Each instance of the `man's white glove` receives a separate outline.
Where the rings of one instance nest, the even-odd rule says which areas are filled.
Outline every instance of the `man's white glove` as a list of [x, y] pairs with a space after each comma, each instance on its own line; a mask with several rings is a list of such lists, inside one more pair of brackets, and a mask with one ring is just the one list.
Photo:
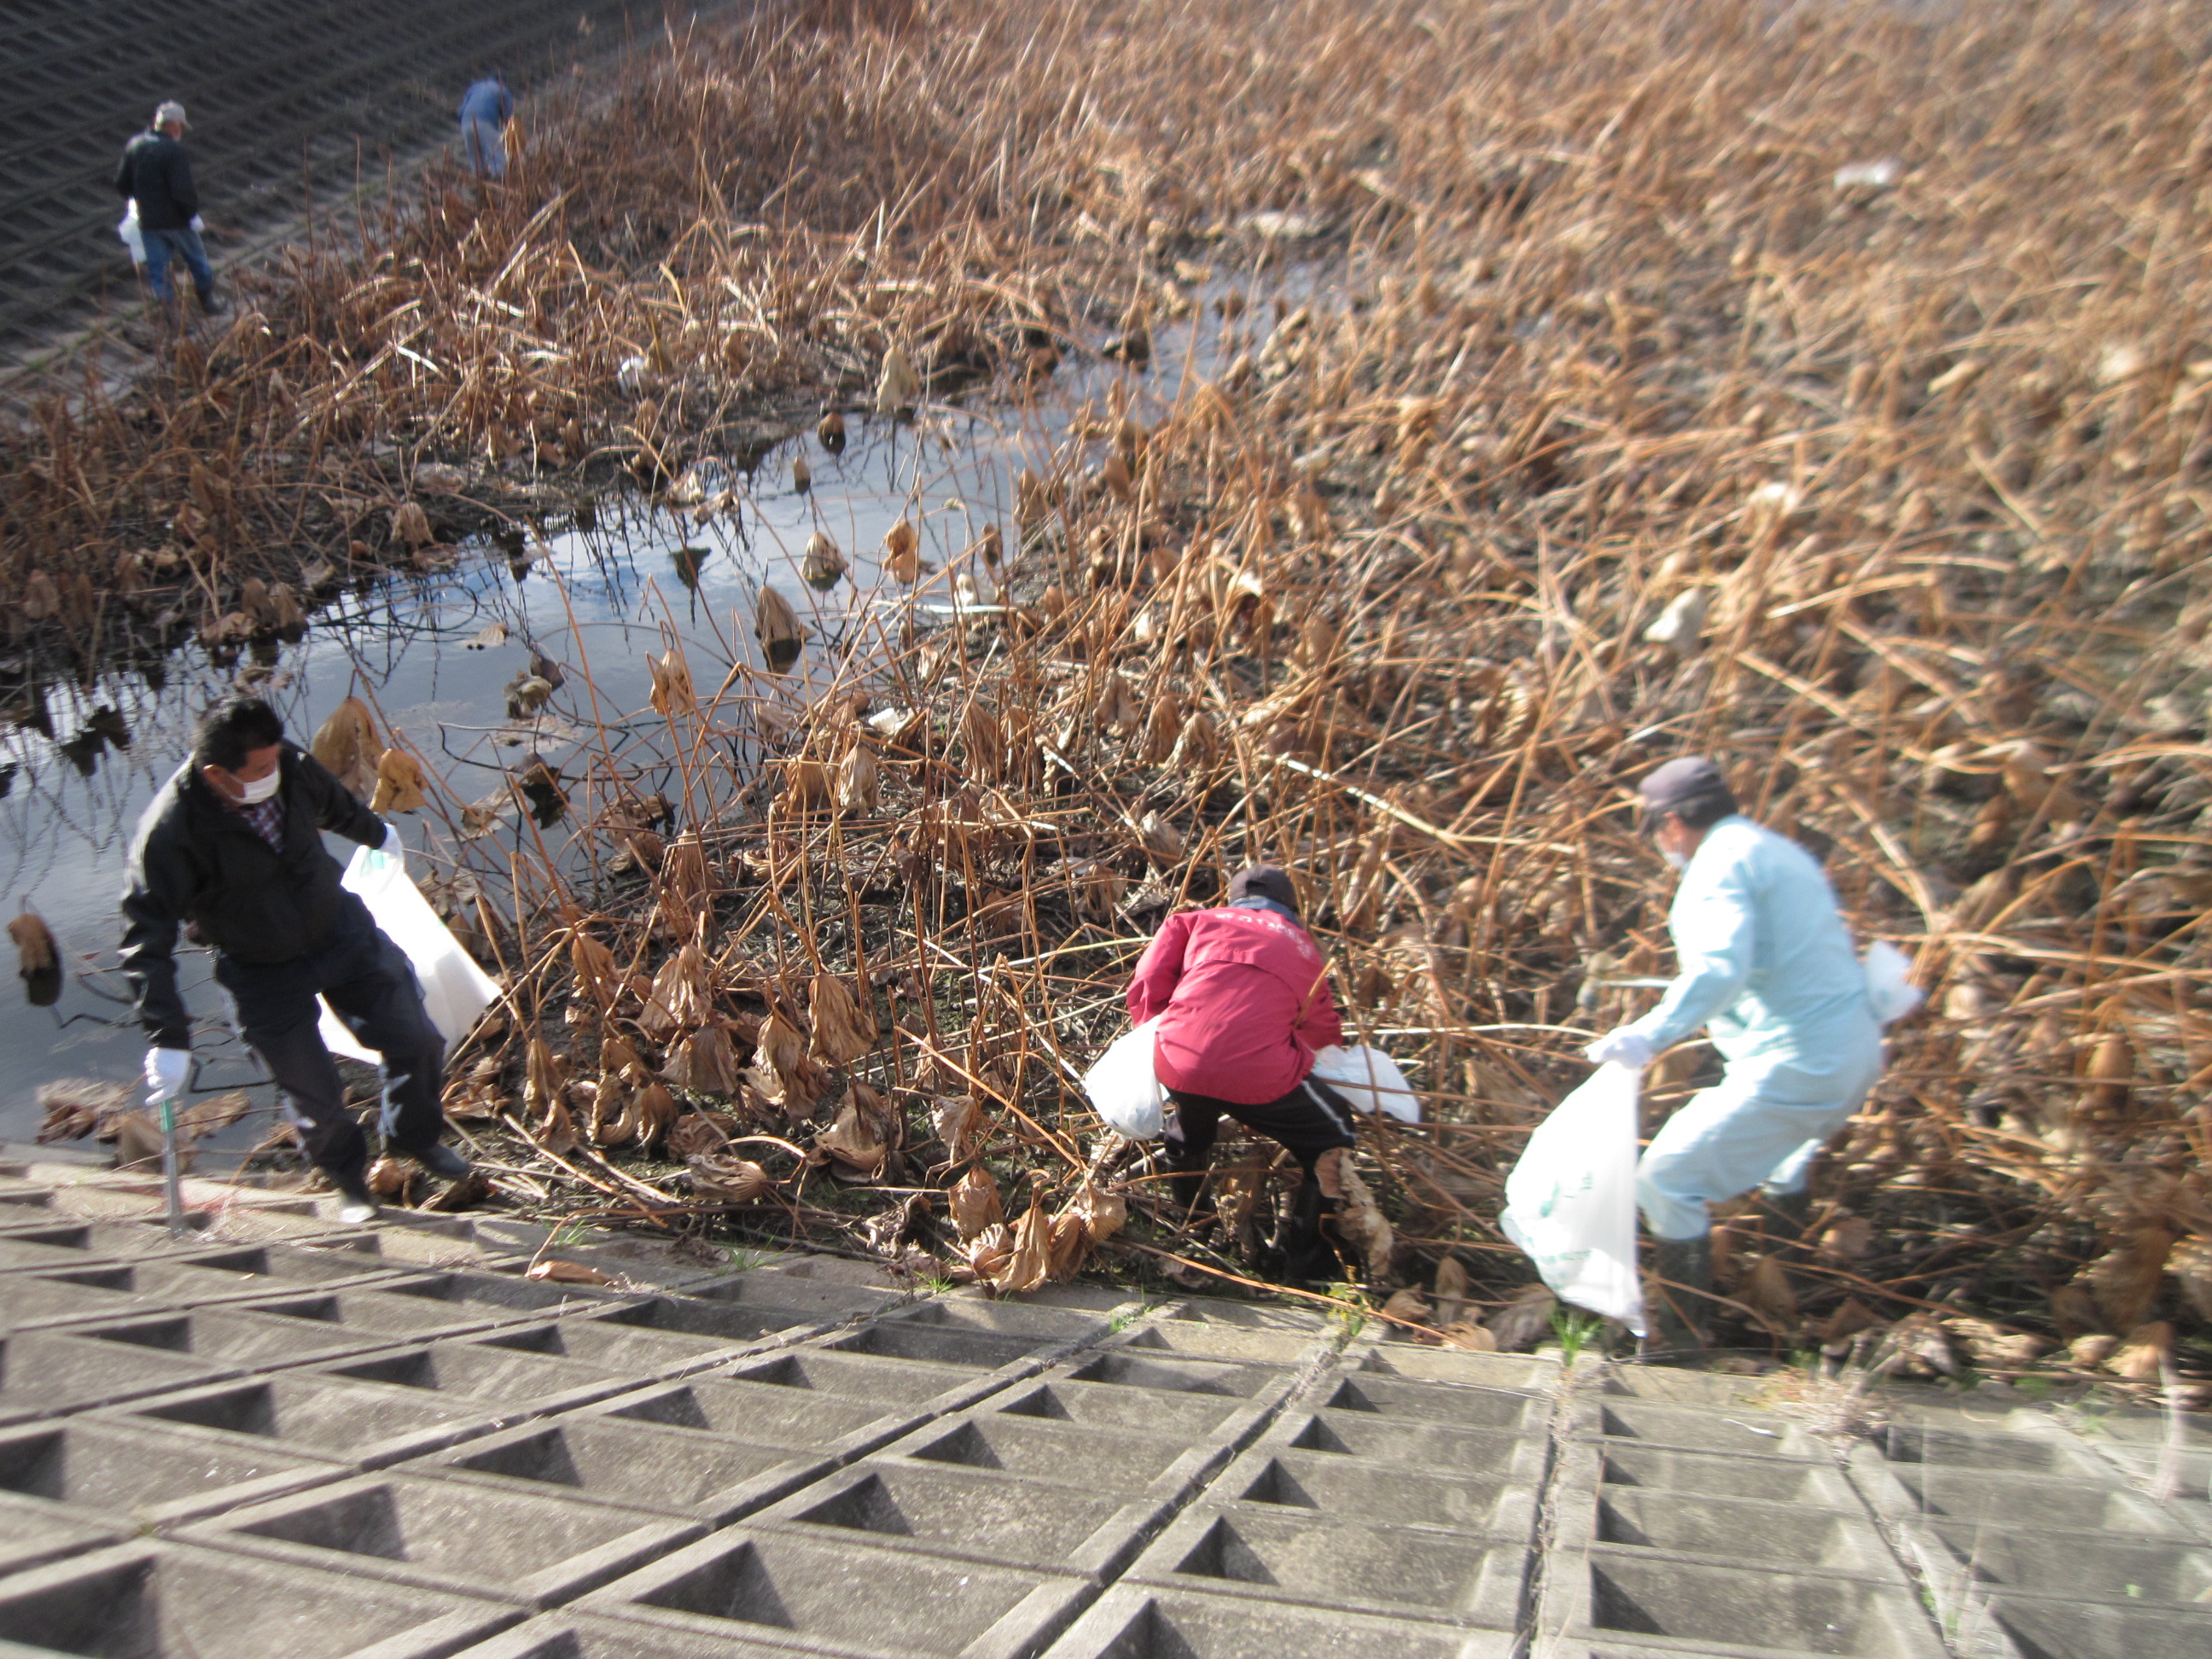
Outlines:
[[1649, 1066], [1656, 1055], [1656, 1049], [1650, 1038], [1624, 1026], [1607, 1033], [1588, 1046], [1584, 1051], [1587, 1059], [1595, 1064], [1618, 1064], [1629, 1069], [1639, 1071]]
[[190, 228], [196, 234], [202, 232], [204, 228], [204, 222], [201, 216], [195, 214], [190, 221]]
[[148, 1050], [143, 1072], [149, 1092], [148, 1103], [153, 1106], [176, 1097], [184, 1088], [190, 1071], [191, 1057], [190, 1050], [158, 1047]]

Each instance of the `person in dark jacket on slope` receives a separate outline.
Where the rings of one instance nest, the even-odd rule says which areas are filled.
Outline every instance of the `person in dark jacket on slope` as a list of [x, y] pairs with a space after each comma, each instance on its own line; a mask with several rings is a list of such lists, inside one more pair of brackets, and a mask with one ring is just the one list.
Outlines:
[[1133, 1024], [1160, 1017], [1155, 1035], [1154, 1073], [1175, 1106], [1165, 1132], [1168, 1160], [1182, 1203], [1195, 1206], [1202, 1190], [1203, 1174], [1223, 1115], [1281, 1144], [1300, 1164], [1303, 1177], [1279, 1244], [1284, 1277], [1307, 1281], [1332, 1273], [1337, 1254], [1322, 1225], [1342, 1197], [1341, 1163], [1355, 1143], [1353, 1110], [1337, 1093], [1311, 1077], [1316, 1050], [1341, 1043], [1342, 1030], [1321, 952], [1300, 921], [1291, 878], [1279, 866], [1261, 864], [1242, 871], [1231, 880], [1227, 906], [1170, 916], [1140, 960], [1126, 999]]
[[118, 194], [137, 204], [140, 233], [145, 250], [145, 273], [153, 292], [166, 310], [172, 307], [172, 290], [168, 273], [172, 261], [181, 260], [191, 272], [203, 313], [214, 315], [222, 309], [200, 234], [200, 206], [188, 155], [181, 141], [187, 125], [183, 106], [173, 100], [159, 106], [149, 130], [136, 137], [125, 149], [114, 181]]
[[179, 927], [216, 952], [216, 977], [234, 999], [244, 1035], [303, 1124], [308, 1153], [342, 1194], [341, 1219], [358, 1223], [376, 1213], [365, 1181], [369, 1153], [363, 1131], [344, 1107], [337, 1070], [318, 1030], [320, 995], [365, 1048], [382, 1054], [388, 1082], [383, 1133], [390, 1145], [444, 1179], [465, 1177], [471, 1166], [439, 1140], [446, 1125], [440, 1103], [444, 1048], [405, 956], [376, 925], [360, 897], [340, 885], [340, 870], [321, 841], [325, 829], [386, 854], [400, 852], [399, 837], [309, 755], [285, 740], [282, 720], [260, 699], [240, 696], [221, 704], [200, 721], [191, 756], [150, 802], [135, 832], [122, 910], [126, 922], [122, 961], [151, 1043], [144, 1070], [152, 1102], [173, 1097], [190, 1071], [191, 1019], [179, 990], [173, 952]]

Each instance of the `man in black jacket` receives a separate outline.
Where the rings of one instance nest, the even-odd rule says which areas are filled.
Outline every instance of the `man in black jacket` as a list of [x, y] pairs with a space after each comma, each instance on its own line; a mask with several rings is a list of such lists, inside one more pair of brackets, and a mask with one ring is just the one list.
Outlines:
[[364, 1047], [382, 1054], [388, 1081], [382, 1127], [386, 1140], [439, 1176], [455, 1180], [470, 1173], [466, 1161], [439, 1142], [446, 1124], [440, 1104], [443, 1048], [405, 956], [378, 927], [321, 842], [325, 829], [383, 853], [398, 853], [399, 837], [309, 755], [285, 740], [281, 719], [260, 699], [240, 696], [220, 705], [200, 721], [191, 757], [163, 787], [139, 821], [131, 856], [122, 963], [151, 1041], [145, 1072], [152, 1100], [167, 1099], [182, 1089], [190, 1065], [191, 1019], [178, 988], [173, 951], [179, 927], [216, 952], [216, 978], [234, 998], [243, 1033], [304, 1125], [308, 1152], [343, 1195], [341, 1219], [366, 1221], [377, 1207], [367, 1187], [368, 1141], [344, 1105], [337, 1069], [319, 1032], [319, 994]]
[[114, 180], [118, 194], [137, 203], [148, 282], [166, 309], [172, 299], [167, 269], [172, 259], [181, 259], [191, 271], [203, 312], [213, 314], [222, 309], [215, 294], [214, 276], [199, 234], [199, 204], [188, 155], [180, 141], [187, 125], [182, 105], [171, 100], [158, 106], [150, 130], [136, 137], [125, 149]]

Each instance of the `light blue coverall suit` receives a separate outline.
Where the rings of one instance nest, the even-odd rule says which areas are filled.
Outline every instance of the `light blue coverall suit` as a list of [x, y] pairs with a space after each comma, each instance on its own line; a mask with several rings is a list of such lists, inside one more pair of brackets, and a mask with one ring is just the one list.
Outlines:
[[1655, 1135], [1638, 1165], [1638, 1200], [1654, 1237], [1674, 1240], [1701, 1237], [1711, 1225], [1708, 1207], [1761, 1185], [1776, 1194], [1803, 1190], [1814, 1158], [1863, 1104], [1881, 1070], [1881, 1041], [1863, 973], [1826, 874], [1803, 848], [1738, 814], [1713, 823], [1684, 871], [1668, 918], [1679, 962], [1678, 975], [1655, 1010], [1625, 1027], [1663, 1050], [1705, 1024], [1726, 1064], [1722, 1082], [1693, 1096]]

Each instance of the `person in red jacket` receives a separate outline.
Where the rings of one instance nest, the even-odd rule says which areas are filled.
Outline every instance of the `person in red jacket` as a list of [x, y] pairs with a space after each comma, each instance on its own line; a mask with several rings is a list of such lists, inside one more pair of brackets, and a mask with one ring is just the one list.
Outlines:
[[1335, 1254], [1323, 1225], [1342, 1196], [1341, 1161], [1355, 1144], [1353, 1110], [1339, 1095], [1311, 1077], [1316, 1050], [1340, 1043], [1343, 1034], [1322, 953], [1300, 921], [1290, 876], [1279, 866], [1261, 864], [1242, 871], [1231, 880], [1227, 906], [1170, 917], [1139, 962], [1126, 997], [1130, 1018], [1138, 1025], [1157, 1016], [1154, 1063], [1158, 1080], [1174, 1104], [1164, 1136], [1178, 1196], [1188, 1209], [1198, 1204], [1206, 1166], [1223, 1115], [1281, 1144], [1300, 1164], [1303, 1177], [1279, 1244], [1282, 1274], [1295, 1280], [1320, 1278]]

